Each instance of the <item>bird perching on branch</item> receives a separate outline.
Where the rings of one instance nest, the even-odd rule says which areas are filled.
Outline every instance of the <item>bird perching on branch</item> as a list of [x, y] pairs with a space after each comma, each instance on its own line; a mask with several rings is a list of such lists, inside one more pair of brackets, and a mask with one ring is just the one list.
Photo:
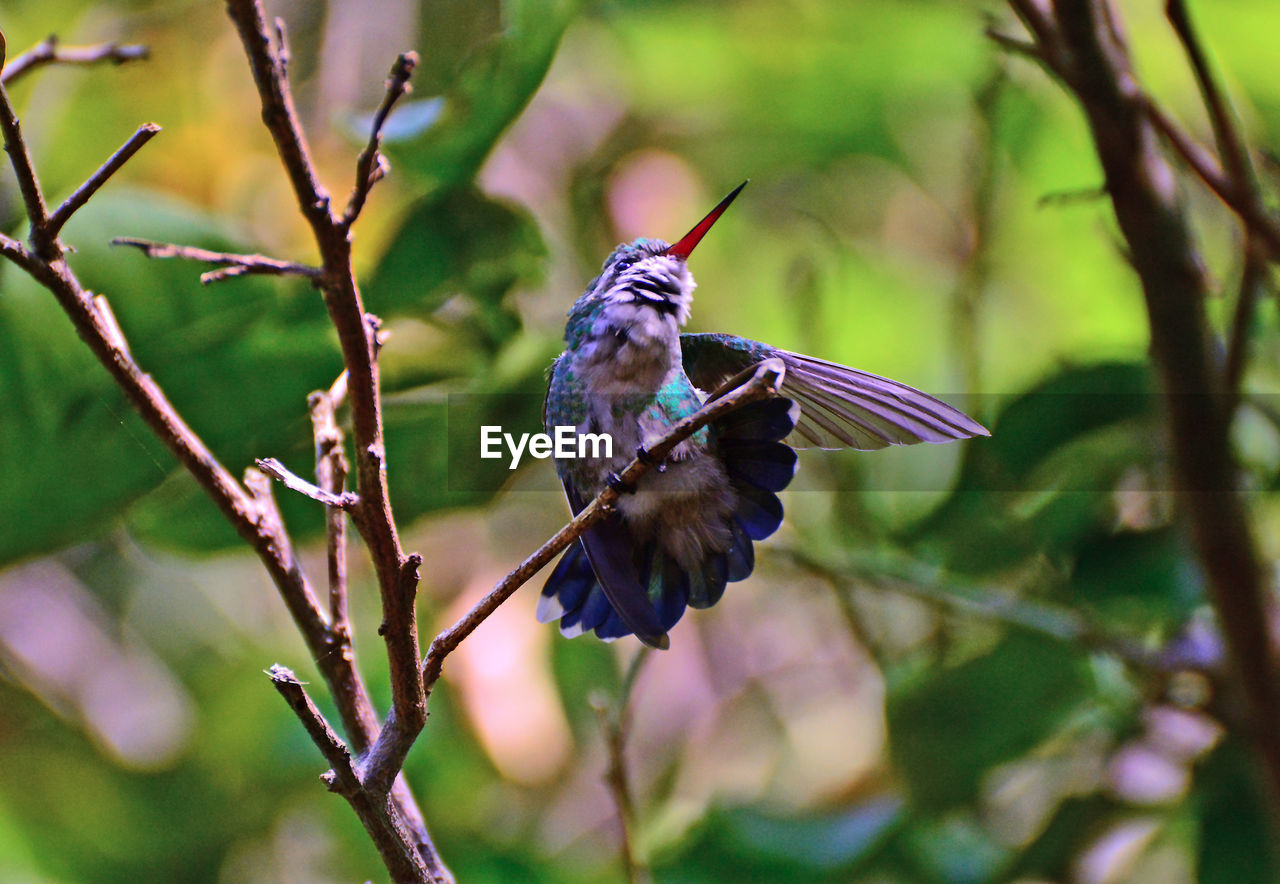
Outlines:
[[[792, 481], [799, 447], [877, 449], [892, 445], [959, 440], [989, 433], [983, 426], [951, 406], [910, 386], [862, 371], [726, 334], [683, 334], [696, 284], [686, 264], [695, 247], [745, 186], [743, 182], [677, 243], [644, 238], [617, 247], [571, 310], [565, 332], [566, 349], [553, 364], [543, 413], [547, 431], [571, 425], [581, 434], [606, 434], [612, 438], [612, 457], [557, 458], [556, 467], [571, 508], [576, 515], [608, 484], [623, 492], [613, 513], [587, 530], [565, 553], [542, 590], [537, 616], [544, 622], [559, 619], [562, 633], [571, 637], [593, 629], [599, 638], [612, 639], [633, 633], [648, 646], [667, 648], [668, 632], [688, 607], [706, 608], [720, 600], [727, 583], [746, 579], [754, 565], [753, 543], [774, 534], [784, 515], [777, 494]], [[778, 396], [745, 405], [693, 434], [631, 487], [619, 487], [618, 472], [681, 419], [695, 412], [728, 381], [766, 359], [779, 359], [785, 368]]]

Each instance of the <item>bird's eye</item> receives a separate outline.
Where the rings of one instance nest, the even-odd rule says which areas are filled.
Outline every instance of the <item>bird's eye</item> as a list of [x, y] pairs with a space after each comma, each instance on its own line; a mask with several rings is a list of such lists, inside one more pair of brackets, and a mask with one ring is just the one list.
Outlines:
[[618, 273], [620, 273], [628, 269], [632, 266], [633, 262], [630, 260], [624, 260], [619, 261], [616, 265], [616, 269]]

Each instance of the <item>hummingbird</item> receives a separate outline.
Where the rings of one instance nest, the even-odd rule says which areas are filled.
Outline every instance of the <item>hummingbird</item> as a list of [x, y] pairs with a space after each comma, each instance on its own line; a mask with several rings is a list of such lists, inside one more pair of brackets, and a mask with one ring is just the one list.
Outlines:
[[[789, 485], [797, 466], [796, 447], [879, 449], [890, 445], [945, 442], [990, 434], [981, 424], [940, 400], [904, 384], [852, 368], [727, 334], [683, 334], [696, 284], [687, 263], [692, 251], [742, 190], [744, 181], [675, 244], [645, 237], [617, 247], [568, 313], [564, 351], [552, 364], [543, 412], [546, 429], [572, 425], [578, 433], [607, 434], [613, 439], [611, 457], [556, 458], [556, 470], [575, 516], [607, 485], [622, 491], [613, 512], [589, 529], [566, 550], [542, 590], [536, 615], [541, 622], [559, 620], [561, 633], [570, 638], [591, 630], [605, 641], [632, 634], [648, 646], [667, 649], [670, 630], [688, 607], [707, 608], [720, 600], [728, 583], [746, 579], [754, 568], [754, 544], [776, 532], [784, 514], [777, 493]], [[778, 395], [741, 407], [695, 433], [628, 488], [617, 477], [634, 456], [646, 459], [647, 449], [730, 380], [766, 359], [781, 359], [785, 369]]]

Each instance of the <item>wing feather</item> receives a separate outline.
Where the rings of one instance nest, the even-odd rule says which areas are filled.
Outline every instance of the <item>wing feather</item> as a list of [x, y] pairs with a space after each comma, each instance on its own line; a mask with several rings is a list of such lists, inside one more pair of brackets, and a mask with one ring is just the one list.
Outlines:
[[714, 390], [743, 370], [769, 357], [781, 358], [787, 369], [780, 392], [801, 403], [801, 417], [787, 442], [795, 447], [878, 449], [889, 445], [944, 442], [990, 434], [981, 424], [946, 403], [906, 384], [831, 362], [726, 335], [702, 334], [681, 336], [685, 369], [693, 383], [703, 390]]

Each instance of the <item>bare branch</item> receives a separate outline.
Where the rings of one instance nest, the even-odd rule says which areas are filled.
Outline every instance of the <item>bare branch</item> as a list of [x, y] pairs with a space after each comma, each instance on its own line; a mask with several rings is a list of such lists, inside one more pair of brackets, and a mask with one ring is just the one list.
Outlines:
[[[334, 697], [354, 752], [365, 752], [378, 734], [377, 715], [355, 664], [348, 633], [331, 629], [295, 556], [265, 475], [250, 469], [242, 487], [214, 457], [168, 402], [157, 383], [136, 364], [104, 297], [88, 294], [64, 261], [56, 230], [149, 135], [145, 128], [59, 209], [58, 224], [52, 226], [12, 102], [0, 85], [0, 125], [33, 227], [30, 247], [0, 235], [0, 255], [14, 262], [54, 294], [76, 329], [153, 430], [206, 491], [242, 537], [254, 547], [280, 591]], [[419, 558], [402, 553], [387, 498], [376, 360], [377, 329], [364, 312], [351, 267], [350, 244], [340, 219], [330, 213], [328, 196], [319, 188], [288, 92], [284, 58], [274, 56], [256, 0], [229, 0], [228, 6], [242, 38], [263, 99], [263, 113], [325, 262], [323, 270], [256, 256], [225, 254], [137, 240], [122, 240], [153, 256], [186, 257], [221, 265], [206, 281], [247, 273], [300, 274], [319, 281], [338, 334], [350, 376], [360, 500], [350, 502], [379, 572], [396, 710], [415, 735], [426, 718], [414, 610]], [[390, 853], [384, 857], [396, 880], [447, 882], [453, 879], [435, 852], [419, 810], [405, 783], [392, 772], [392, 788], [376, 793], [359, 787], [352, 804], [384, 805], [383, 814], [402, 821], [412, 853], [408, 867]]]
[[[352, 511], [353, 521], [365, 541], [378, 578], [383, 614], [382, 632], [388, 653], [393, 707], [376, 745], [408, 748], [426, 721], [426, 695], [423, 687], [415, 606], [420, 558], [403, 553], [392, 511], [387, 483], [379, 381], [377, 325], [365, 311], [352, 267], [349, 228], [332, 210], [330, 196], [319, 183], [293, 101], [287, 76], [288, 52], [281, 24], [277, 21], [275, 49], [259, 0], [227, 0], [228, 12], [241, 39], [260, 98], [262, 118], [274, 142], [301, 211], [312, 230], [322, 261], [322, 274], [318, 277], [325, 304], [337, 333], [348, 377], [348, 397], [351, 407], [356, 486], [360, 500]], [[394, 768], [384, 772], [385, 782], [393, 783], [391, 793], [414, 828], [417, 844], [432, 881], [452, 880], [436, 853], [407, 788], [394, 781], [405, 754], [399, 752]], [[376, 794], [386, 794], [381, 781]]]
[[1167, 16], [1187, 54], [1208, 111], [1220, 157], [1227, 173], [1241, 191], [1256, 188], [1255, 172], [1244, 139], [1240, 134], [1235, 114], [1228, 99], [1215, 80], [1205, 53], [1194, 30], [1184, 0], [1168, 0], [1166, 8]]
[[279, 460], [272, 458], [256, 460], [258, 468], [264, 473], [280, 482], [290, 489], [327, 506], [345, 510], [353, 509], [359, 502], [358, 495], [351, 493], [334, 493], [316, 486], [287, 469]]
[[135, 247], [151, 258], [179, 258], [224, 266], [226, 270], [202, 274], [201, 281], [206, 284], [236, 275], [251, 274], [288, 276], [293, 275], [303, 276], [315, 280], [323, 275], [320, 269], [308, 265], [274, 259], [258, 254], [239, 254], [212, 251], [196, 247], [157, 242], [133, 237], [116, 237], [111, 240], [111, 245]]
[[1007, 35], [993, 27], [989, 27], [983, 32], [986, 36], [1008, 53], [1031, 60], [1043, 66], [1046, 61], [1041, 47], [1035, 42]]
[[[3, 83], [0, 83], [0, 131], [3, 135], [4, 146], [12, 165], [32, 228], [34, 241], [36, 231], [43, 229], [48, 217], [43, 195], [29, 151], [22, 135], [20, 123]], [[56, 254], [47, 253], [47, 242], [32, 242], [39, 257], [46, 259], [55, 258]], [[0, 32], [0, 62], [2, 62], [5, 46], [2, 32]]]
[[382, 130], [393, 106], [401, 97], [411, 91], [408, 81], [418, 62], [418, 55], [412, 51], [400, 55], [391, 69], [386, 85], [385, 95], [373, 118], [368, 144], [358, 157], [355, 185], [342, 219], [343, 225], [349, 228], [358, 217], [374, 184], [384, 176], [389, 168], [380, 152]]
[[140, 127], [122, 147], [118, 150], [50, 215], [45, 230], [45, 235], [52, 239], [57, 237], [61, 229], [74, 213], [84, 205], [105, 183], [118, 170], [151, 139], [162, 130], [156, 123], [149, 123]]
[[392, 802], [376, 798], [361, 787], [350, 753], [306, 692], [302, 683], [291, 670], [276, 663], [268, 672], [274, 686], [293, 710], [315, 744], [332, 768], [325, 778], [330, 788], [347, 799], [372, 839], [394, 880], [399, 881], [428, 881], [428, 873], [408, 828], [398, 815]]
[[[1274, 677], [1277, 667], [1267, 631], [1269, 579], [1261, 561], [1244, 503], [1234, 491], [1236, 468], [1229, 438], [1229, 398], [1214, 353], [1205, 308], [1207, 285], [1192, 230], [1176, 186], [1174, 172], [1159, 147], [1158, 135], [1165, 135], [1194, 167], [1193, 154], [1173, 139], [1181, 134], [1143, 96], [1111, 5], [1095, 0], [1056, 0], [1054, 27], [1064, 48], [1054, 61], [1086, 114], [1118, 222], [1143, 289], [1148, 314], [1153, 360], [1162, 378], [1169, 421], [1173, 468], [1181, 510], [1188, 520], [1213, 602], [1221, 621], [1250, 720], [1249, 736], [1261, 758], [1271, 796], [1280, 801], [1280, 690]], [[1275, 223], [1262, 224], [1248, 195], [1239, 193], [1218, 169], [1196, 169], [1198, 175], [1221, 182], [1215, 189], [1256, 231], [1276, 237]], [[1280, 238], [1267, 238], [1268, 248], [1280, 242]]]
[[[343, 372], [329, 389], [315, 391], [308, 398], [315, 448], [317, 485], [330, 493], [340, 494], [344, 491], [349, 469], [344, 447], [344, 436], [336, 420], [335, 411], [346, 395], [347, 374]], [[331, 627], [335, 634], [349, 638], [350, 632], [347, 591], [347, 569], [346, 514], [339, 507], [329, 507], [326, 512], [326, 533]]]
[[[1169, 0], [1166, 9], [1167, 16], [1187, 54], [1208, 112], [1222, 165], [1233, 191], [1255, 216], [1269, 218], [1252, 159], [1230, 102], [1214, 77], [1205, 52], [1191, 22], [1184, 0]], [[1256, 303], [1268, 280], [1266, 251], [1253, 225], [1245, 221], [1242, 273], [1228, 345], [1225, 369], [1225, 384], [1234, 404], [1238, 394], [1247, 355], [1247, 337], [1255, 313]], [[1272, 250], [1272, 256], [1280, 258], [1280, 250]]]
[[338, 335], [349, 376], [348, 393], [351, 402], [357, 485], [362, 500], [352, 515], [369, 548], [378, 576], [384, 611], [384, 631], [392, 678], [393, 698], [399, 721], [416, 735], [425, 721], [425, 696], [421, 682], [416, 618], [413, 611], [417, 584], [401, 546], [391, 510], [386, 478], [375, 334], [369, 326], [352, 269], [349, 235], [340, 218], [332, 215], [329, 194], [319, 185], [293, 102], [283, 63], [273, 50], [260, 5], [256, 0], [228, 0], [228, 8], [245, 48], [262, 103], [263, 116], [294, 189], [302, 213], [311, 226], [325, 267], [322, 282], [325, 302]]
[[612, 703], [605, 696], [592, 696], [589, 701], [595, 713], [605, 744], [608, 761], [604, 777], [618, 813], [622, 864], [628, 884], [638, 884], [649, 880], [648, 870], [637, 858], [634, 846], [635, 808], [625, 756], [625, 748], [630, 729], [630, 703], [633, 690], [639, 674], [652, 649], [642, 645], [629, 663], [616, 699]]
[[53, 64], [89, 65], [106, 62], [117, 65], [136, 60], [146, 60], [149, 56], [149, 49], [143, 45], [110, 42], [81, 46], [59, 47], [57, 35], [51, 35], [45, 40], [8, 62], [0, 73], [0, 84], [8, 85], [41, 65]]
[[1140, 105], [1155, 128], [1195, 173], [1226, 205], [1237, 213], [1249, 229], [1253, 230], [1264, 242], [1272, 255], [1280, 255], [1280, 221], [1246, 194], [1240, 192], [1231, 178], [1225, 173], [1213, 154], [1184, 132], [1148, 97]]
[[1252, 327], [1258, 303], [1269, 284], [1268, 257], [1254, 233], [1246, 229], [1243, 251], [1244, 256], [1234, 313], [1229, 336], [1224, 371], [1224, 383], [1233, 404], [1238, 402], [1248, 351], [1249, 333]]

